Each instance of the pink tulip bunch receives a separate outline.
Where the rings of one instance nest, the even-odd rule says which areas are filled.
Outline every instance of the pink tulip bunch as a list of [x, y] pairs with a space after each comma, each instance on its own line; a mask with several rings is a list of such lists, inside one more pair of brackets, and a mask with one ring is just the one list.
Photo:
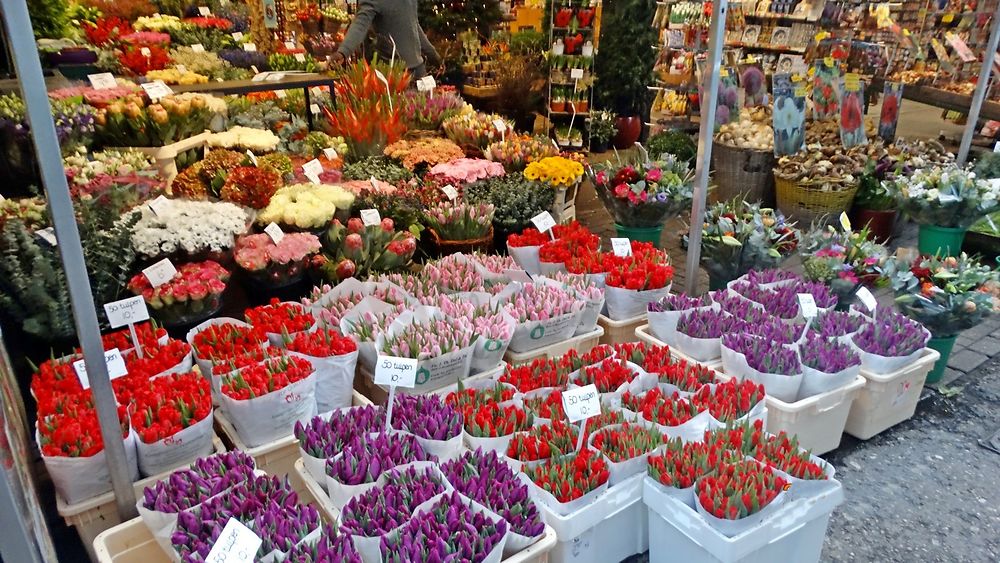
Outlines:
[[440, 308], [445, 315], [453, 319], [472, 319], [473, 329], [475, 333], [486, 338], [496, 340], [505, 340], [511, 337], [510, 327], [504, 321], [502, 312], [488, 305], [476, 305], [466, 301], [459, 301], [443, 297], [440, 304]]
[[383, 313], [374, 313], [370, 311], [365, 312], [357, 319], [353, 321], [347, 335], [355, 337], [360, 342], [373, 342], [376, 336], [385, 331], [392, 322], [400, 313], [401, 309], [394, 309]]
[[385, 354], [398, 357], [424, 359], [433, 358], [468, 347], [476, 337], [472, 329], [471, 322], [466, 319], [436, 319], [423, 323], [414, 322], [397, 334], [387, 337], [381, 351]]
[[400, 287], [408, 294], [419, 301], [421, 304], [435, 306], [439, 300], [441, 295], [438, 287], [423, 277], [410, 274], [394, 273], [380, 276], [373, 281], [392, 283]]
[[423, 278], [430, 284], [444, 291], [455, 292], [461, 292], [482, 291], [484, 282], [483, 278], [472, 263], [451, 260], [437, 264], [428, 264], [421, 273]]
[[511, 256], [490, 255], [478, 253], [472, 255], [473, 259], [489, 271], [496, 274], [502, 274], [505, 270], [514, 269], [519, 269], [519, 267]]
[[578, 302], [569, 293], [562, 289], [552, 286], [537, 284], [526, 284], [521, 292], [511, 296], [504, 306], [508, 313], [520, 322], [541, 321], [559, 317], [573, 312], [578, 308]]

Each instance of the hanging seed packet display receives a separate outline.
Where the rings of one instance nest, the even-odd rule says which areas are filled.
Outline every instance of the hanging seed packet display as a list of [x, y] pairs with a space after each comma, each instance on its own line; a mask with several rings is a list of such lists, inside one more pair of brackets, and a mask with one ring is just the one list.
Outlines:
[[[739, 101], [739, 87], [737, 83], [737, 76], [729, 68], [723, 67], [719, 70], [720, 80], [718, 94], [718, 104], [716, 110], [715, 122], [716, 130], [724, 124], [731, 122], [739, 121], [740, 110]], [[699, 90], [702, 94], [710, 78], [709, 72], [703, 72], [704, 82]], [[705, 99], [703, 93], [701, 99]]]
[[867, 139], [864, 127], [863, 111], [864, 105], [864, 94], [862, 84], [857, 74], [847, 73], [844, 78], [841, 91], [840, 110], [840, 132], [842, 144], [845, 148], [867, 144]]
[[883, 100], [878, 129], [878, 135], [886, 144], [890, 144], [894, 141], [904, 85], [902, 83], [890, 82], [885, 82], [883, 96]]
[[741, 67], [740, 83], [745, 92], [744, 107], [755, 107], [767, 105], [768, 100], [765, 75], [759, 64], [746, 64]]
[[779, 73], [774, 76], [773, 82], [774, 104], [773, 112], [774, 150], [776, 156], [791, 155], [797, 153], [804, 147], [805, 139], [805, 88], [803, 82], [792, 82], [790, 73]]
[[839, 93], [838, 84], [840, 76], [840, 71], [830, 56], [816, 61], [814, 68], [815, 72], [813, 80], [813, 91], [814, 119], [819, 120], [829, 120], [837, 118], [839, 107]]

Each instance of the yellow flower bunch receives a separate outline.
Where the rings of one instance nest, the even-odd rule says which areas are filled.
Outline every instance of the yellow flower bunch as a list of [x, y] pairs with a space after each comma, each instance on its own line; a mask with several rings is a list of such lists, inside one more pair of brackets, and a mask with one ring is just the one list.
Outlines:
[[554, 187], [568, 187], [580, 182], [584, 171], [582, 164], [573, 160], [560, 156], [551, 156], [528, 164], [523, 173], [528, 180], [544, 182]]

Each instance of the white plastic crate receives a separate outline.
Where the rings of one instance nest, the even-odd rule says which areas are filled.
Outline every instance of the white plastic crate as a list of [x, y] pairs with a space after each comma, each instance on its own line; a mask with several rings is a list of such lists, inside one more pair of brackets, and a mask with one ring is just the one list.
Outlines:
[[819, 455], [838, 448], [852, 403], [865, 386], [865, 378], [859, 375], [850, 383], [842, 387], [791, 403], [787, 403], [770, 396], [766, 398], [768, 413], [766, 428], [771, 434], [784, 431], [790, 435], [796, 435], [802, 448], [810, 450], [814, 455]]
[[647, 550], [649, 545], [648, 514], [642, 500], [643, 475], [636, 475], [610, 488], [589, 505], [567, 516], [558, 515], [539, 502], [539, 509], [546, 524], [554, 529], [558, 540], [548, 557], [552, 563], [600, 563], [617, 562]]
[[598, 316], [598, 325], [604, 329], [604, 335], [600, 338], [599, 343], [612, 345], [620, 343], [633, 342], [637, 340], [636, 329], [639, 327], [647, 324], [647, 315], [643, 314], [632, 318], [619, 321], [616, 321], [602, 314]]
[[728, 537], [717, 531], [691, 507], [661, 491], [655, 481], [644, 476], [643, 500], [648, 512], [649, 526], [649, 563], [683, 562], [688, 563], [811, 563], [819, 561], [831, 513], [845, 498], [840, 484], [817, 496], [787, 502], [776, 509], [772, 516], [737, 536]]
[[669, 347], [671, 356], [679, 360], [683, 360], [689, 363], [696, 363], [701, 364], [722, 374], [723, 368], [721, 359], [708, 362], [702, 362], [694, 359], [657, 338], [651, 333], [648, 324], [643, 324], [635, 329], [636, 338], [639, 341], [652, 345]]
[[[355, 379], [355, 393], [359, 392], [374, 404], [384, 405], [388, 398], [388, 390], [374, 383], [374, 375], [359, 364], [357, 375]], [[501, 362], [496, 368], [473, 375], [463, 379], [463, 383], [489, 379], [496, 379], [506, 371], [506, 362]], [[458, 384], [456, 383], [428, 392], [443, 396], [458, 389]]]
[[[67, 503], [56, 493], [57, 512], [64, 518], [67, 525], [75, 528], [91, 559], [95, 559], [94, 546], [94, 539], [101, 533], [123, 522], [118, 513], [114, 492], [108, 492], [91, 499], [72, 504]], [[168, 476], [175, 470], [171, 470], [160, 474], [139, 480], [133, 486], [137, 498], [142, 498], [143, 490]], [[222, 453], [227, 450], [219, 437], [213, 435], [212, 441], [215, 453]]]
[[930, 348], [925, 348], [922, 355], [916, 362], [890, 374], [882, 375], [874, 374], [862, 368], [861, 375], [868, 381], [853, 403], [845, 427], [845, 431], [855, 437], [866, 440], [913, 416], [928, 373], [940, 357], [938, 352]]
[[559, 358], [573, 348], [580, 354], [586, 353], [598, 344], [605, 331], [598, 325], [592, 332], [574, 336], [567, 340], [522, 353], [516, 353], [508, 350], [503, 357], [508, 364], [517, 365], [528, 363], [539, 358]]

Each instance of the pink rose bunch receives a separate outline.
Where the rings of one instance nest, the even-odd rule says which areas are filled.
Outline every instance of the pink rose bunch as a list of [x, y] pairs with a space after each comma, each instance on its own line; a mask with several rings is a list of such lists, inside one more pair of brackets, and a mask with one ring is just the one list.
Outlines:
[[225, 283], [229, 278], [229, 272], [213, 260], [204, 262], [183, 264], [177, 269], [177, 273], [169, 282], [154, 288], [144, 274], [140, 273], [132, 277], [127, 288], [136, 295], [142, 295], [147, 304], [156, 311], [174, 305], [214, 298], [222, 294], [226, 287]]
[[474, 182], [479, 180], [506, 175], [502, 163], [481, 159], [459, 158], [446, 163], [436, 165], [430, 169], [429, 175], [443, 184], [461, 184]]
[[247, 271], [254, 272], [262, 270], [273, 264], [285, 265], [290, 263], [303, 261], [309, 256], [318, 252], [321, 247], [318, 237], [310, 233], [291, 233], [284, 235], [279, 244], [275, 244], [269, 234], [257, 234], [240, 237], [236, 243], [235, 257], [238, 265]]

